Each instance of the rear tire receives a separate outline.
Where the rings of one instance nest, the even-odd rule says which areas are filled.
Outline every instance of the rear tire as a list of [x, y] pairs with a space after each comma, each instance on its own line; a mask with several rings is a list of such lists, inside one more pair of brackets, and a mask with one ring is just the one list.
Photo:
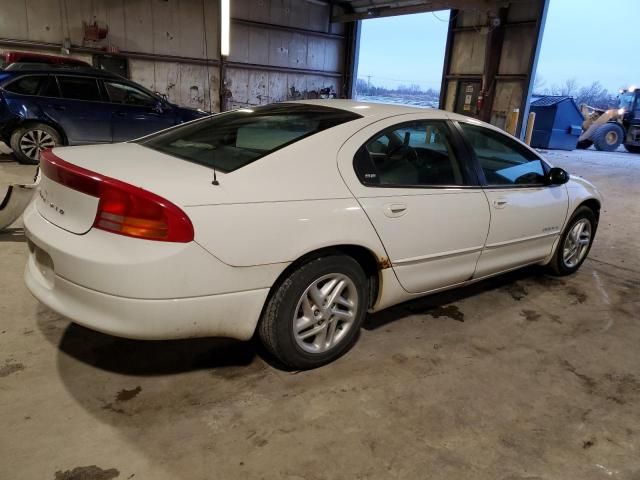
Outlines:
[[593, 145], [593, 141], [589, 140], [583, 140], [577, 142], [577, 149], [587, 149]]
[[319, 367], [341, 357], [356, 341], [369, 304], [367, 278], [361, 266], [351, 257], [340, 255], [333, 255], [314, 259], [301, 266], [280, 283], [272, 293], [264, 309], [258, 328], [258, 335], [267, 350], [288, 368], [302, 370]]
[[597, 226], [597, 218], [593, 210], [585, 206], [581, 206], [575, 211], [564, 230], [561, 236], [553, 257], [547, 266], [552, 274], [558, 276], [563, 276], [575, 273], [580, 267], [586, 258], [592, 245]]
[[640, 146], [634, 145], [625, 144], [624, 146], [626, 150], [630, 153], [640, 153]]
[[10, 140], [10, 146], [19, 163], [37, 165], [40, 159], [40, 152], [48, 148], [53, 148], [62, 145], [62, 139], [60, 134], [53, 128], [45, 124], [37, 123], [17, 128], [11, 135]]
[[593, 135], [593, 143], [597, 150], [602, 151], [615, 151], [621, 144], [624, 139], [624, 131], [622, 127], [615, 123], [606, 123], [598, 128]]

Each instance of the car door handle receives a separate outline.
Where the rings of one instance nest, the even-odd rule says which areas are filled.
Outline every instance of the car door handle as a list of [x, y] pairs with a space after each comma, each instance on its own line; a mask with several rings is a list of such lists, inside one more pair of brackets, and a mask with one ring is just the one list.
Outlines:
[[122, 111], [120, 111], [115, 113], [117, 114], [115, 115], [120, 116], [126, 116], [126, 112]]
[[494, 208], [499, 209], [504, 208], [508, 203], [506, 199], [502, 198], [498, 198], [493, 201], [493, 204]]
[[61, 105], [53, 105], [49, 104], [48, 107], [57, 110], [62, 111], [66, 110], [66, 107]]
[[407, 212], [407, 205], [399, 203], [393, 203], [391, 204], [386, 204], [384, 208], [384, 214], [388, 217], [392, 218], [399, 217], [403, 215]]

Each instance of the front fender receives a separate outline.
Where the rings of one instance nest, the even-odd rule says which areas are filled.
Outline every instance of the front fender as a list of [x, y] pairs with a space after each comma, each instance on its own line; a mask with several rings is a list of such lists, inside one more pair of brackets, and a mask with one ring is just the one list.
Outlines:
[[589, 200], [595, 200], [600, 207], [604, 201], [602, 195], [595, 185], [584, 178], [572, 175], [568, 183], [566, 184], [569, 198], [569, 214], [567, 217], [567, 221], [578, 206]]

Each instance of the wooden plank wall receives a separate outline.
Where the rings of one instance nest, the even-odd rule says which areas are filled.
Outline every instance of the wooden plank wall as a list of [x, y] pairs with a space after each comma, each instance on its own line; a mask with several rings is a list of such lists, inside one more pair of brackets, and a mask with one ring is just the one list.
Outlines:
[[[179, 60], [129, 58], [130, 78], [150, 89], [167, 95], [171, 101], [184, 106], [219, 111], [220, 85], [219, 52], [218, 0], [0, 0], [0, 39], [28, 41], [44, 44], [46, 48], [33, 47], [28, 49], [51, 54], [69, 38], [72, 46], [72, 56], [91, 61], [91, 55], [75, 51], [73, 47], [105, 48], [109, 45], [127, 53], [181, 57]], [[302, 0], [232, 0], [232, 17], [242, 21], [232, 23], [231, 54], [227, 60], [237, 65], [225, 68], [225, 87], [231, 95], [229, 106], [265, 104], [273, 101], [314, 96], [320, 88], [331, 87], [340, 95], [344, 53], [343, 25], [330, 25], [330, 7]], [[106, 40], [98, 42], [83, 41], [83, 22], [91, 23], [95, 21], [101, 26], [108, 26], [109, 32]], [[212, 60], [214, 64], [203, 65], [201, 60]], [[252, 64], [250, 68], [237, 64]]]

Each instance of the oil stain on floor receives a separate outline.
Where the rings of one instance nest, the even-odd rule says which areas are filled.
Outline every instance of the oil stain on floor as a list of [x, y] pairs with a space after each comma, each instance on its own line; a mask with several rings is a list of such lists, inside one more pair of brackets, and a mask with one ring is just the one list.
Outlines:
[[55, 474], [54, 480], [111, 480], [118, 477], [120, 473], [117, 469], [113, 468], [106, 470], [100, 468], [95, 465], [90, 466], [76, 467], [71, 470], [61, 471], [57, 471]]

